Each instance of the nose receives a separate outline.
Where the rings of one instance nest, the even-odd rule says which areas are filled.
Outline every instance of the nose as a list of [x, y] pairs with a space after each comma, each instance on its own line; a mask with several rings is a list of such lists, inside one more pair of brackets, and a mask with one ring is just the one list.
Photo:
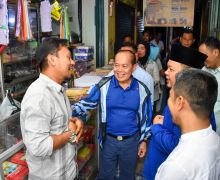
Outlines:
[[76, 61], [72, 59], [71, 61], [71, 65], [75, 66], [76, 62]]

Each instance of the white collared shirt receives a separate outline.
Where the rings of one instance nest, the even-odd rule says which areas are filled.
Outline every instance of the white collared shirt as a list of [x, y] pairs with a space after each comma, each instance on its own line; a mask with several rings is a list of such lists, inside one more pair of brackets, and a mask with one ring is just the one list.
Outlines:
[[210, 125], [208, 128], [181, 135], [181, 137], [178, 145], [168, 157], [167, 159], [159, 168], [156, 175], [156, 180], [220, 180], [220, 138], [217, 133], [212, 130]]
[[207, 68], [208, 67], [203, 67], [202, 70], [203, 70], [210, 73], [215, 76], [218, 83], [218, 93], [217, 100], [214, 107], [214, 111], [216, 122], [217, 129], [216, 131], [220, 136], [220, 67], [219, 67], [215, 69]]
[[53, 150], [53, 141], [51, 135], [58, 135], [62, 133], [68, 129], [68, 120], [71, 116], [70, 104], [68, 99], [63, 91], [63, 87], [43, 74], [40, 74], [39, 78], [34, 82], [30, 85], [22, 101], [21, 108], [21, 113], [20, 118], [22, 134], [24, 143], [27, 149], [26, 154], [26, 159], [28, 164], [29, 170], [29, 179], [34, 180], [44, 179], [45, 180], [61, 180], [71, 180], [75, 178], [76, 174], [76, 163], [74, 157], [76, 153], [76, 149], [75, 145], [68, 143], [61, 148], [57, 150]]

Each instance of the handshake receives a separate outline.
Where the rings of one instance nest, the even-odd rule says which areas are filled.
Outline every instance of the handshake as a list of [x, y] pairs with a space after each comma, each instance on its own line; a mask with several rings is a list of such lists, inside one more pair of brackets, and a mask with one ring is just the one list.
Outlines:
[[84, 124], [83, 121], [78, 118], [74, 117], [75, 118], [70, 118], [68, 124], [68, 130], [71, 134], [69, 142], [72, 143], [78, 143], [83, 133]]

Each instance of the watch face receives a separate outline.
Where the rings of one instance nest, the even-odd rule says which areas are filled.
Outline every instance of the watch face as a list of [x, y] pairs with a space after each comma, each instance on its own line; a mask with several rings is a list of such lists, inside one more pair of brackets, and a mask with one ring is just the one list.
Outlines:
[[71, 132], [70, 142], [72, 143], [76, 142], [77, 134], [73, 132]]

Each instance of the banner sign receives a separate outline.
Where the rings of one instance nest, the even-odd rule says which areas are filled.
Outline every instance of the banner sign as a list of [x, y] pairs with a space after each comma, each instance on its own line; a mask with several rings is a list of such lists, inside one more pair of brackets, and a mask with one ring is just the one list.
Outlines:
[[169, 27], [174, 27], [193, 26], [194, 18], [194, 12], [195, 0], [143, 0], [143, 14], [144, 26], [148, 26]]

